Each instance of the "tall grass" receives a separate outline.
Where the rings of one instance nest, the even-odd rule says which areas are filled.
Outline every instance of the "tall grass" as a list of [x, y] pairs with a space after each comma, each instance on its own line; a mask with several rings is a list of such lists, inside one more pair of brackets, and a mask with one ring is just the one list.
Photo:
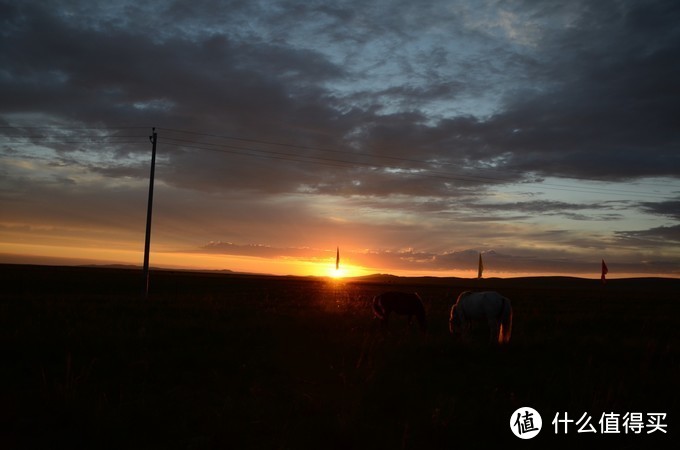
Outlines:
[[[477, 286], [458, 280], [399, 280], [399, 284], [330, 282], [314, 279], [153, 272], [151, 300], [143, 303], [138, 294], [137, 272], [76, 269], [5, 267], [0, 280], [6, 288], [0, 296], [0, 349], [3, 355], [1, 443], [3, 448], [314, 448], [480, 448], [516, 442], [507, 425], [513, 410], [530, 405], [544, 414], [544, 430], [535, 441], [555, 447], [614, 442], [613, 436], [553, 436], [550, 422], [556, 411], [577, 415], [590, 411], [596, 422], [601, 412], [670, 412], [678, 409], [680, 369], [678, 284], [660, 283], [654, 296], [646, 283], [617, 286], [614, 280], [603, 290], [598, 284], [569, 279], [546, 287], [538, 280], [488, 282], [514, 302], [513, 341], [501, 348], [486, 345], [487, 330], [478, 331], [483, 338], [464, 345], [452, 339], [447, 330], [448, 310], [460, 291]], [[426, 304], [429, 330], [425, 335], [396, 316], [385, 331], [372, 316], [370, 301], [375, 294], [390, 289], [418, 291]], [[666, 436], [618, 436], [623, 446], [662, 446], [670, 443]], [[670, 415], [668, 429], [677, 436], [677, 417]]]

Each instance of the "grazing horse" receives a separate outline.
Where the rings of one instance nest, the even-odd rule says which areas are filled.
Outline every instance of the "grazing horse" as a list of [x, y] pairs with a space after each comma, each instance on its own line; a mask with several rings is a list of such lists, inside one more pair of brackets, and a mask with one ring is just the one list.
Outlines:
[[487, 321], [490, 332], [490, 341], [493, 343], [497, 342], [501, 344], [509, 342], [512, 328], [512, 307], [509, 299], [494, 291], [476, 292], [467, 291], [460, 294], [456, 302], [451, 308], [449, 324], [449, 329], [452, 334], [455, 332], [467, 337], [473, 323]]
[[375, 316], [382, 320], [383, 326], [387, 326], [389, 317], [392, 312], [401, 315], [408, 315], [408, 323], [411, 324], [414, 315], [417, 319], [422, 331], [426, 330], [425, 311], [422, 300], [417, 293], [393, 292], [387, 292], [376, 296], [373, 298], [373, 309]]

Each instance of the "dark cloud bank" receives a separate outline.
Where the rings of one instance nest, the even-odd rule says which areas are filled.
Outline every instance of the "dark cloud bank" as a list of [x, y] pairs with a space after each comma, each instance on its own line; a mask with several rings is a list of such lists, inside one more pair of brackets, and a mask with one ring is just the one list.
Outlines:
[[[343, 198], [387, 209], [384, 199], [407, 198], [400, 207], [412, 214], [448, 214], [452, 209], [469, 211], [460, 221], [493, 217], [499, 221], [539, 215], [614, 222], [630, 211], [668, 219], [665, 225], [635, 230], [611, 229], [609, 245], [634, 242], [645, 248], [678, 242], [678, 198], [624, 199], [615, 204], [540, 199], [492, 204], [482, 200], [487, 188], [557, 177], [606, 181], [633, 181], [652, 177], [678, 180], [680, 173], [680, 121], [678, 111], [680, 69], [680, 4], [674, 1], [572, 2], [518, 2], [509, 7], [489, 1], [491, 16], [476, 2], [436, 2], [417, 8], [407, 2], [272, 2], [17, 2], [0, 1], [0, 119], [3, 155], [25, 155], [28, 141], [55, 149], [51, 164], [71, 167], [115, 181], [143, 181], [147, 175], [148, 129], [122, 130], [121, 126], [159, 127], [162, 155], [159, 160], [159, 179], [168, 189], [216, 197], [241, 193], [242, 203], [302, 193]], [[442, 251], [407, 259], [402, 253], [388, 263], [436, 269], [457, 266], [458, 254]], [[25, 196], [23, 174], [5, 166], [3, 203]], [[67, 185], [83, 183], [80, 177], [51, 178], [51, 188], [64, 203], [81, 201]], [[71, 142], [83, 139], [71, 127], [105, 129], [102, 146]], [[259, 141], [237, 141], [201, 134], [177, 133], [178, 129], [221, 136], [235, 136]], [[680, 260], [664, 253], [669, 272], [680, 271]], [[264, 249], [248, 246], [230, 249], [238, 254], [260, 254]], [[205, 240], [222, 239], [217, 228], [205, 228]], [[177, 200], [178, 208], [196, 201], [187, 193]], [[564, 271], [575, 270], [566, 262], [554, 265]], [[86, 161], [76, 152], [85, 150], [93, 156]], [[34, 126], [54, 126], [53, 131], [33, 130]], [[99, 195], [111, 185], [91, 188]], [[308, 209], [299, 214], [311, 220], [314, 216]], [[205, 209], [206, 218], [220, 215]], [[234, 207], [223, 204], [224, 215]]]

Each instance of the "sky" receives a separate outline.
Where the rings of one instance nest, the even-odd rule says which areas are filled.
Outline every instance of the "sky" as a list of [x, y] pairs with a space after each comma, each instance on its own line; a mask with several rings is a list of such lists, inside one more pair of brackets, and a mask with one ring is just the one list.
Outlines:
[[340, 248], [342, 273], [476, 277], [479, 254], [484, 258], [485, 278], [557, 274], [599, 278], [602, 258], [607, 262], [610, 276], [680, 276], [680, 7], [679, 1], [551, 1], [437, 0], [420, 2], [392, 0], [281, 1], [10, 1], [0, 0], [0, 262], [66, 264], [97, 263], [142, 264], [150, 167], [152, 126], [158, 134], [150, 260], [152, 266], [303, 275], [334, 275], [336, 248]]

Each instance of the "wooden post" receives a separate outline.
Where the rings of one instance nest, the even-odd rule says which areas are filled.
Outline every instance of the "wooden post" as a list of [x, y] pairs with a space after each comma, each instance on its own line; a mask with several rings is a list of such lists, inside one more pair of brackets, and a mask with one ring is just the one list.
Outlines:
[[152, 152], [149, 188], [148, 203], [146, 225], [146, 230], [144, 254], [143, 274], [144, 282], [144, 295], [145, 299], [148, 299], [149, 289], [149, 257], [150, 249], [151, 227], [153, 196], [155, 169], [155, 165], [157, 141], [157, 134], [154, 127], [152, 130], [152, 135], [150, 138], [152, 145]]

